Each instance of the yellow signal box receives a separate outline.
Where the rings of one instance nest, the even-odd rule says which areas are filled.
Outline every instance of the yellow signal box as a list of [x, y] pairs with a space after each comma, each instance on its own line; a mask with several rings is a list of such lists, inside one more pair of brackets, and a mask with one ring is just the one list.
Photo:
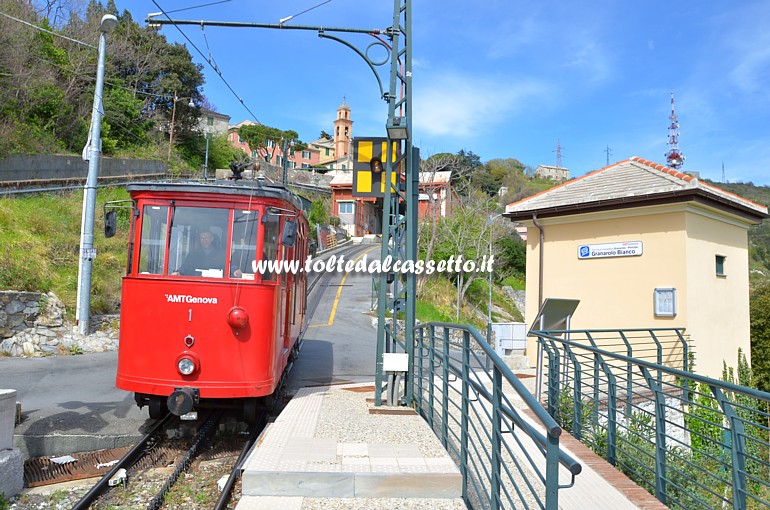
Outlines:
[[[385, 193], [385, 166], [387, 154], [387, 138], [382, 137], [374, 138], [361, 138], [355, 137], [353, 141], [353, 187], [352, 192], [353, 196], [370, 197], [383, 197]], [[391, 161], [396, 161], [398, 142], [392, 142], [391, 146], [392, 150]], [[398, 168], [394, 167], [391, 183], [395, 186], [398, 181]]]

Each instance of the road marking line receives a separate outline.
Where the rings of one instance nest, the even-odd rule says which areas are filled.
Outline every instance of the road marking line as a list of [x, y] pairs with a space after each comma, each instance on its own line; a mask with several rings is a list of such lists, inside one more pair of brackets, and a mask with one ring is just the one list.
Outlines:
[[[333, 303], [328, 322], [324, 324], [309, 325], [308, 328], [317, 327], [324, 327], [333, 325], [339, 300], [341, 296], [342, 290], [345, 283], [346, 278], [351, 273], [345, 273], [340, 283]], [[354, 261], [354, 265], [356, 261], [357, 262], [367, 254], [378, 247], [373, 247], [360, 254]]]

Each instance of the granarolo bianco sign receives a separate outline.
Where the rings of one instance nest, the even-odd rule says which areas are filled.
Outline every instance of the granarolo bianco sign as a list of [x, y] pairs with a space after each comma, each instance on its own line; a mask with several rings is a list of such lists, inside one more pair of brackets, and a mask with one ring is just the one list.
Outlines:
[[635, 256], [640, 256], [643, 252], [643, 243], [640, 241], [630, 241], [626, 242], [622, 242], [586, 245], [580, 245], [578, 249], [578, 259], [584, 259]]

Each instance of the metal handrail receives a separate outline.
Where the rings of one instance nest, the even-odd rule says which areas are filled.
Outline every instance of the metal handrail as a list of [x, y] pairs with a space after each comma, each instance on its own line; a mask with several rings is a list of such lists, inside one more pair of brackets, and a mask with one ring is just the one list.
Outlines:
[[[617, 353], [574, 340], [588, 339], [599, 330], [532, 331], [547, 353], [547, 409], [562, 425], [671, 508], [698, 508], [719, 509], [729, 506], [737, 509], [768, 508], [770, 501], [770, 394], [753, 388], [696, 374], [692, 372]], [[624, 400], [628, 409], [623, 416], [615, 412], [619, 403]], [[631, 370], [642, 375], [631, 382]], [[620, 336], [629, 330], [615, 330]]]
[[[558, 447], [562, 429], [537, 401], [532, 394], [504, 363], [473, 326], [437, 322], [415, 326], [414, 375], [406, 383], [412, 385], [413, 405], [432, 428], [459, 467], [463, 478], [463, 497], [469, 508], [534, 508], [557, 509], [559, 489], [571, 486], [582, 468], [579, 462]], [[508, 385], [544, 428], [544, 433], [525, 419], [511, 402], [504, 385]], [[571, 474], [571, 483], [559, 485], [559, 464]]]

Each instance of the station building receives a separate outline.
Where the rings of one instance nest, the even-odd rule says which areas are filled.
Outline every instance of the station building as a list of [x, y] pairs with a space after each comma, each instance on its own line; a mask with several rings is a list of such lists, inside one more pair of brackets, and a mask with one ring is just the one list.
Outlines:
[[[526, 322], [532, 324], [544, 298], [580, 299], [570, 329], [683, 328], [689, 341], [696, 373], [717, 378], [721, 377], [723, 365], [737, 366], [738, 347], [750, 356], [748, 229], [768, 216], [767, 207], [725, 191], [693, 177], [638, 157], [632, 157], [567, 182], [541, 193], [507, 205], [505, 216], [527, 227]], [[527, 352], [531, 364], [535, 366], [537, 348], [534, 338], [529, 338]]]

